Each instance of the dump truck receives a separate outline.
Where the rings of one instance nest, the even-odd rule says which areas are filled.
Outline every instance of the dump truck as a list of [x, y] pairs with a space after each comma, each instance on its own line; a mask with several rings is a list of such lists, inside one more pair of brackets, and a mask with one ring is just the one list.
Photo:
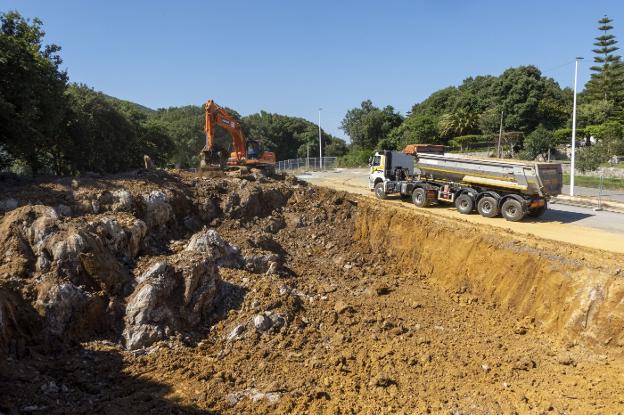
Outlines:
[[398, 194], [403, 197], [409, 197], [416, 206], [423, 207], [444, 203], [453, 204], [461, 214], [470, 214], [475, 210], [484, 217], [495, 217], [500, 214], [508, 221], [520, 221], [526, 217], [539, 217], [546, 211], [549, 199], [561, 193], [563, 182], [561, 164], [552, 163], [481, 158], [470, 158], [454, 154], [444, 153], [444, 146], [430, 145], [409, 145], [402, 151], [378, 150], [370, 160], [369, 187], [379, 199], [384, 199], [393, 194]]

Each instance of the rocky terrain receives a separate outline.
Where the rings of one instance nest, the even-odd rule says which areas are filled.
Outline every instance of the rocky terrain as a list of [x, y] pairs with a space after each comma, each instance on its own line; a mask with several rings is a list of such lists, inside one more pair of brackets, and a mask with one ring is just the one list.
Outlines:
[[0, 414], [173, 413], [208, 414], [269, 413], [318, 414], [442, 413], [457, 414], [544, 413], [624, 413], [624, 330], [621, 258], [591, 251], [567, 253], [570, 247], [499, 235], [464, 224], [414, 218], [401, 212], [381, 209], [356, 196], [307, 185], [291, 177], [268, 177], [255, 173], [200, 180], [185, 172], [138, 171], [118, 176], [34, 181], [5, 177], [0, 181]]

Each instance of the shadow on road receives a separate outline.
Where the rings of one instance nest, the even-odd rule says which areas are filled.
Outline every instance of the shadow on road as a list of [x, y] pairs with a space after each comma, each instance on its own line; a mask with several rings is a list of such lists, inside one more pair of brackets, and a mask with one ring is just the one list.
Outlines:
[[596, 215], [588, 213], [574, 212], [558, 210], [554, 208], [549, 207], [547, 211], [540, 218], [534, 219], [528, 217], [524, 219], [525, 222], [534, 223], [554, 222], [569, 223], [573, 223]]

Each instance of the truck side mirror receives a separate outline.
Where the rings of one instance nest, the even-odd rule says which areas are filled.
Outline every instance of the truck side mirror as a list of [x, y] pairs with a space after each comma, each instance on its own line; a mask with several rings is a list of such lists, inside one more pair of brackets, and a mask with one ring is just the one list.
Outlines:
[[370, 166], [372, 166], [372, 163], [373, 157], [369, 157], [368, 164]]

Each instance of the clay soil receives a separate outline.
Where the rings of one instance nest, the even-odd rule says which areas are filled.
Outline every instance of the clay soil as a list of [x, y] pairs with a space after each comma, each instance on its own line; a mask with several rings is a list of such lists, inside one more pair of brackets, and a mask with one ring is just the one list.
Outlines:
[[[114, 338], [95, 338], [48, 353], [34, 347], [21, 355], [0, 357], [0, 413], [213, 414], [526, 414], [611, 414], [624, 413], [624, 343], [621, 300], [605, 294], [602, 302], [588, 305], [579, 300], [581, 291], [560, 291], [568, 277], [578, 286], [584, 277], [594, 286], [621, 288], [621, 256], [603, 255], [598, 250], [572, 254], [570, 246], [556, 245], [459, 222], [429, 220], [413, 225], [408, 214], [380, 208], [367, 199], [290, 180], [277, 185], [291, 189], [287, 206], [279, 212], [262, 212], [247, 218], [226, 218], [210, 223], [226, 241], [238, 245], [243, 252], [272, 251], [284, 259], [280, 273], [260, 273], [242, 269], [220, 268], [222, 299], [213, 319], [195, 337], [176, 336], [145, 349], [128, 351]], [[66, 197], [64, 184], [18, 183], [5, 192], [51, 205]], [[188, 173], [172, 173], [178, 190], [186, 193], [194, 204], [202, 196], [201, 187], [211, 188], [210, 179], [198, 182]], [[155, 180], [98, 180], [94, 188], [136, 188], [150, 191], [172, 183]], [[263, 313], [287, 315], [286, 324], [265, 331], [254, 328], [253, 317]], [[482, 266], [496, 260], [497, 279], [485, 275]], [[180, 232], [172, 240], [158, 243], [173, 246], [189, 238]], [[512, 284], [504, 276], [530, 280], [532, 285]], [[275, 230], [270, 226], [284, 216], [285, 227]], [[159, 252], [144, 250], [138, 263]], [[272, 180], [262, 186], [277, 186]], [[398, 237], [408, 231], [413, 237]]]

